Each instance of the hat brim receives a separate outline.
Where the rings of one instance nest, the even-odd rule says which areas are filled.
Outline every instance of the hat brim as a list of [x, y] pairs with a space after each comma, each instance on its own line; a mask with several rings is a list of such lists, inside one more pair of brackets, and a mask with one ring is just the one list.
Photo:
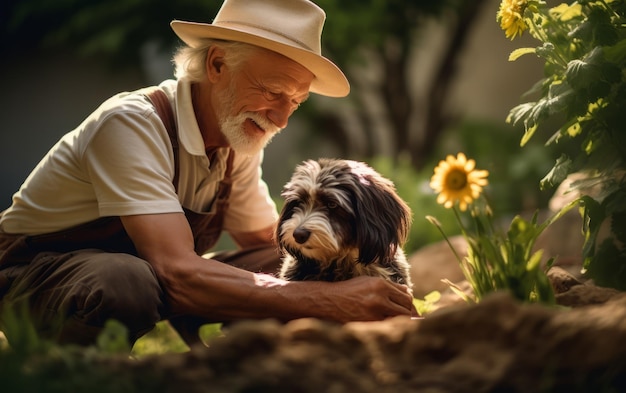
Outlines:
[[241, 42], [250, 44], [274, 51], [287, 57], [302, 65], [313, 73], [315, 77], [311, 83], [310, 92], [331, 97], [344, 97], [348, 95], [350, 90], [349, 82], [341, 70], [330, 60], [313, 52], [290, 45], [285, 37], [277, 35], [271, 39], [239, 30], [208, 24], [175, 20], [170, 23], [173, 30], [183, 42], [192, 47], [198, 46], [203, 38], [209, 38]]

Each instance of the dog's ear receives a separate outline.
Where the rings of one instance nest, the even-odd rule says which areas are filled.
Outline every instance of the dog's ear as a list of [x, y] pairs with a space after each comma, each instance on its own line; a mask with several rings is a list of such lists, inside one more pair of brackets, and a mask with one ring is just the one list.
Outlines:
[[402, 247], [407, 239], [412, 219], [411, 209], [397, 194], [392, 182], [376, 173], [364, 175], [355, 175], [356, 185], [354, 190], [355, 202], [356, 233], [359, 250], [359, 259], [361, 263], [367, 264], [377, 260], [389, 260], [394, 258], [398, 247]]
[[298, 205], [298, 200], [292, 199], [286, 201], [283, 206], [279, 215], [279, 220], [277, 224], [275, 233], [274, 238], [275, 243], [280, 246], [281, 233], [282, 227], [283, 222], [287, 220], [292, 217], [294, 212], [294, 208]]

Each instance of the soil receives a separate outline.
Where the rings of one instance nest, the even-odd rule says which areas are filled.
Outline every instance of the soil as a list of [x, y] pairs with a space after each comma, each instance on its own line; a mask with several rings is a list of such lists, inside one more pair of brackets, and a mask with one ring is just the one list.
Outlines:
[[205, 346], [194, 347], [187, 353], [153, 356], [139, 360], [120, 359], [103, 361], [102, 367], [133, 386], [134, 391], [185, 392], [394, 392], [613, 392], [626, 391], [626, 303], [626, 295], [618, 291], [583, 283], [562, 269], [557, 268], [549, 275], [557, 292], [558, 307], [522, 304], [504, 293], [492, 294], [475, 306], [453, 301], [422, 319], [396, 318], [380, 322], [333, 324], [306, 318], [283, 325], [271, 320], [239, 323], [229, 328], [224, 335]]

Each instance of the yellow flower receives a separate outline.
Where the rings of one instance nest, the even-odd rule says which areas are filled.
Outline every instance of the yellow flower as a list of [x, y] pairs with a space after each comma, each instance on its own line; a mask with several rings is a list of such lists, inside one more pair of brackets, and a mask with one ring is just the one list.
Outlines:
[[430, 187], [439, 194], [437, 198], [437, 203], [443, 204], [445, 208], [451, 208], [458, 200], [460, 209], [465, 212], [467, 205], [471, 203], [480, 196], [483, 187], [488, 184], [487, 178], [488, 170], [475, 170], [475, 162], [472, 158], [468, 160], [463, 153], [458, 153], [456, 159], [453, 155], [448, 155], [445, 160], [440, 161], [434, 172], [430, 182]]
[[505, 36], [513, 40], [516, 36], [520, 36], [528, 27], [522, 18], [527, 5], [527, 0], [502, 0], [496, 16], [497, 21], [505, 32]]

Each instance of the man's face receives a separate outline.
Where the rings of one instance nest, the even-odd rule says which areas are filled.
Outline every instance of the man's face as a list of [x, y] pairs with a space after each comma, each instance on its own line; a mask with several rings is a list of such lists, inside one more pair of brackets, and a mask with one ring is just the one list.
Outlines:
[[263, 51], [254, 55], [233, 74], [228, 87], [218, 93], [217, 114], [220, 127], [232, 148], [238, 153], [249, 155], [254, 155], [264, 148], [275, 135], [287, 126], [288, 119], [298, 106], [308, 98], [309, 87], [314, 75], [297, 63], [283, 56], [267, 51]]

